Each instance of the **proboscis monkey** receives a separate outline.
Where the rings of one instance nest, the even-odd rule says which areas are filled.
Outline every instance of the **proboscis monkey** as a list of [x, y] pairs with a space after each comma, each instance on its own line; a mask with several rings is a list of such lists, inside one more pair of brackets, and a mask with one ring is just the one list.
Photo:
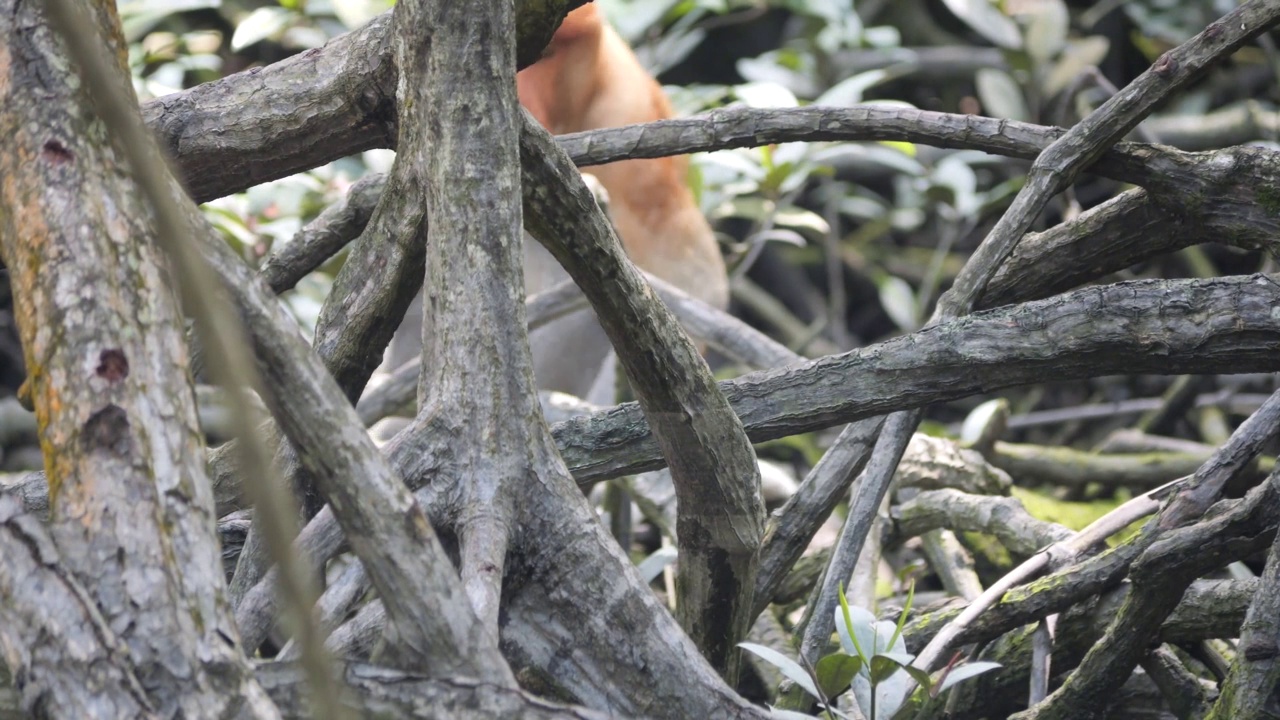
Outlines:
[[[599, 8], [591, 2], [570, 13], [555, 34], [541, 60], [517, 75], [520, 103], [554, 135], [672, 118], [671, 105], [656, 80], [642, 67], [630, 48], [605, 20]], [[610, 215], [629, 256], [642, 269], [664, 279], [696, 297], [723, 309], [727, 303], [727, 281], [724, 264], [711, 229], [696, 205], [686, 183], [687, 161], [682, 157], [623, 161], [588, 169], [608, 191]], [[589, 368], [599, 368], [610, 348], [607, 339], [593, 318], [586, 313], [581, 317], [570, 317], [530, 335], [539, 387], [585, 396], [595, 375]], [[552, 257], [535, 242], [526, 242], [526, 291], [534, 293], [568, 277]], [[557, 358], [555, 350], [571, 354]]]
[[[599, 8], [589, 3], [570, 13], [555, 34], [541, 60], [517, 74], [520, 103], [554, 135], [658, 120], [673, 117], [673, 110], [657, 81], [642, 67], [630, 48], [605, 20]], [[674, 158], [628, 160], [588, 169], [608, 191], [610, 214], [627, 253], [640, 268], [719, 308], [726, 307], [728, 296], [726, 270], [712, 230], [696, 205], [686, 182], [687, 160]], [[530, 334], [538, 387], [586, 397], [611, 347], [591, 312], [585, 311], [562, 318]], [[569, 278], [562, 268], [537, 242], [525, 236], [525, 289], [530, 295]], [[406, 362], [418, 346], [397, 358], [396, 342], [415, 341], [420, 325], [420, 316], [409, 316], [393, 344], [391, 363]]]

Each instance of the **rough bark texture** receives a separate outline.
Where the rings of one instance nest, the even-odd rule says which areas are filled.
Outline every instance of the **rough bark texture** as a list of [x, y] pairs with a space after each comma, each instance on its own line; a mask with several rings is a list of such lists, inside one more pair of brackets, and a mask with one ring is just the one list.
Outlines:
[[1265, 547], [1269, 535], [1275, 532], [1275, 504], [1280, 497], [1275, 474], [1227, 512], [1201, 523], [1172, 531], [1148, 547], [1135, 562], [1131, 574], [1133, 587], [1100, 640], [1092, 647], [1066, 682], [1039, 705], [1012, 716], [1021, 720], [1102, 717], [1111, 696], [1129, 675], [1153, 642], [1161, 626], [1195, 578]]
[[526, 114], [521, 134], [521, 159], [530, 182], [523, 189], [529, 216], [526, 223], [531, 233], [558, 259], [588, 298], [618, 356], [671, 471], [678, 498], [677, 539], [681, 561], [677, 584], [679, 618], [698, 646], [731, 681], [736, 680], [740, 658], [737, 643], [745, 637], [753, 621], [752, 604], [763, 524], [763, 507], [754, 452], [739, 420], [715, 385], [709, 369], [666, 306], [661, 303], [625, 255], [614, 232], [570, 162], [545, 131]]
[[268, 394], [267, 401], [283, 431], [297, 449], [302, 466], [311, 473], [342, 526], [347, 541], [366, 564], [396, 623], [392, 642], [404, 662], [415, 662], [436, 672], [466, 674], [502, 682], [508, 674], [492, 638], [479, 626], [463, 601], [457, 577], [430, 525], [398, 476], [364, 430], [355, 411], [318, 358], [305, 343], [293, 321], [262, 282], [209, 227], [199, 246], [237, 304], [250, 335]]
[[1280, 534], [1277, 534], [1268, 555], [1266, 565], [1240, 630], [1239, 652], [1230, 673], [1221, 687], [1221, 694], [1208, 717], [1212, 720], [1232, 718], [1261, 718], [1274, 715], [1273, 697], [1277, 683], [1280, 679], [1280, 651], [1277, 647], [1277, 639], [1280, 635]]
[[[352, 663], [343, 668], [343, 705], [366, 716], [762, 717], [715, 672], [733, 669], [732, 645], [780, 586], [815, 530], [864, 464], [881, 414], [1018, 384], [1120, 373], [1242, 372], [1280, 370], [1277, 277], [1117, 284], [973, 316], [845, 354], [714, 385], [684, 337], [626, 262], [563, 153], [521, 118], [511, 88], [515, 68], [533, 61], [559, 18], [582, 0], [507, 0], [482, 6], [441, 0], [401, 0], [396, 11], [320, 49], [147, 104], [145, 112], [198, 200], [226, 194], [370, 147], [398, 146], [400, 158], [384, 186], [352, 198], [353, 214], [329, 219], [256, 278], [184, 202], [194, 237], [246, 321], [285, 448], [287, 471], [302, 492], [316, 487], [333, 505], [317, 514], [296, 545], [317, 568], [346, 548], [358, 557], [320, 603], [328, 622], [339, 623], [371, 587], [380, 595], [334, 633], [330, 644], [367, 657], [384, 645], [399, 670]], [[265, 716], [307, 717], [309, 700], [295, 668], [277, 663], [251, 669], [236, 641], [239, 631], [255, 651], [277, 621], [276, 580], [249, 539], [236, 577], [237, 623], [227, 613], [213, 515], [239, 500], [231, 450], [214, 454], [219, 505], [205, 470], [178, 311], [137, 189], [31, 3], [0, 0], [0, 251], [12, 277], [47, 469], [0, 498], [0, 667], [0, 718], [16, 709], [60, 717]], [[1016, 627], [1063, 611], [1055, 669], [1084, 668], [1040, 713], [1062, 717], [1097, 713], [1135, 662], [1159, 669], [1147, 645], [1238, 633], [1251, 590], [1260, 586], [1218, 714], [1255, 715], [1275, 682], [1275, 549], [1263, 580], [1196, 592], [1192, 579], [1261, 548], [1275, 536], [1273, 485], [1153, 544], [1129, 543], [1010, 592], [959, 639], [989, 641], [1008, 670], [973, 684], [951, 709], [960, 718], [1013, 711], [983, 700], [1024, 684], [1030, 644]], [[1251, 147], [1198, 155], [1131, 143], [1100, 152], [1094, 171], [1143, 186], [1043, 233], [1026, 235], [984, 299], [996, 305], [1063, 290], [1147, 257], [1209, 238], [1251, 248], [1274, 239], [1278, 156]], [[576, 163], [796, 140], [902, 139], [1032, 158], [1063, 135], [1050, 127], [881, 107], [776, 111], [731, 109], [696, 118], [561, 139]], [[536, 227], [592, 299], [642, 400], [546, 429], [532, 388], [520, 285], [520, 189]], [[697, 644], [675, 622], [595, 516], [557, 452], [557, 443], [582, 484], [670, 462], [680, 494], [681, 610]], [[419, 418], [379, 452], [352, 408], [411, 298], [425, 282], [428, 306]], [[775, 524], [755, 573], [762, 520], [748, 443], [856, 421]], [[948, 528], [993, 532], [1007, 548], [1029, 552], [1061, 529], [1003, 515], [1007, 502], [943, 494], [900, 507], [902, 533]], [[330, 297], [310, 350], [273, 296], [360, 234]], [[912, 648], [927, 640], [952, 613], [939, 610], [907, 626]], [[124, 45], [102, 0], [92, 3], [121, 61]], [[591, 708], [554, 705], [515, 688], [520, 682]], [[1235, 43], [1258, 26], [1210, 28]], [[1193, 59], [1174, 53], [1162, 62], [1168, 76]]]
[[[358, 716], [390, 719], [411, 718], [418, 720], [483, 720], [514, 717], [536, 719], [585, 720], [602, 720], [609, 716], [582, 708], [569, 706], [541, 699], [521, 690], [461, 679], [436, 679], [367, 664], [349, 663], [343, 668], [342, 679], [345, 686], [343, 704]], [[280, 706], [285, 719], [310, 720], [308, 697], [300, 668], [288, 663], [271, 663], [258, 667], [257, 674], [268, 694]]]
[[[250, 71], [165, 98], [174, 110], [159, 114], [152, 103], [151, 124], [167, 139], [189, 185], [198, 177], [211, 198], [265, 179], [244, 177], [244, 166], [270, 172], [299, 163], [308, 168], [323, 162], [317, 154], [344, 153], [345, 143], [373, 143], [366, 147], [394, 146], [398, 127], [394, 116], [397, 67], [391, 54], [389, 13], [311, 53], [264, 68], [265, 79]], [[420, 198], [428, 182], [421, 163], [397, 163], [376, 207], [360, 207], [360, 198], [353, 198], [356, 215], [315, 239], [337, 251], [339, 239], [349, 232], [359, 235], [323, 306], [315, 334], [313, 346], [348, 398], [354, 403], [383, 357], [384, 350], [423, 280], [425, 246], [418, 234], [424, 231], [427, 210]], [[581, 0], [522, 0], [517, 25], [521, 66], [534, 61], [564, 14], [581, 4]], [[265, 574], [269, 564], [256, 532], [251, 532], [230, 587], [236, 605]], [[240, 127], [222, 112], [227, 96], [238, 98], [238, 107], [252, 107], [264, 97], [269, 98], [267, 109], [247, 115], [245, 132], [219, 139], [209, 133], [187, 134], [184, 128], [210, 122]], [[310, 517], [317, 509], [315, 482], [288, 446], [282, 448], [282, 469]], [[263, 275], [278, 293], [304, 269], [291, 252], [264, 267]], [[315, 106], [334, 113], [319, 119], [341, 134], [325, 143], [311, 143], [312, 134], [304, 134], [306, 147], [294, 147], [298, 125], [310, 127]], [[370, 103], [387, 107], [381, 125], [360, 110]], [[219, 478], [230, 474], [228, 454], [221, 454], [213, 464]], [[347, 56], [354, 54], [378, 65], [368, 72]], [[279, 152], [286, 153], [277, 163], [256, 163]], [[312, 65], [327, 67], [333, 72], [317, 76]], [[308, 262], [316, 263], [318, 253], [310, 253]], [[258, 92], [265, 81], [272, 91]]]
[[[130, 700], [160, 716], [217, 717], [259, 693], [240, 650], [226, 600], [216, 542], [211, 487], [205, 471], [179, 310], [139, 194], [92, 113], [60, 46], [34, 3], [0, 3], [0, 127], [8, 150], [0, 155], [0, 251], [10, 272], [50, 488], [49, 538], [54, 572], [83, 593], [74, 599], [97, 607], [50, 608], [48, 632], [25, 638], [11, 636], [31, 627], [7, 623], [0, 630], [7, 660], [23, 687], [29, 709], [51, 710], [63, 701], [57, 676], [82, 677], [94, 656], [79, 654], [67, 633], [93, 632], [81, 623], [91, 618], [117, 634], [104, 640], [119, 673], [132, 673], [142, 691]], [[111, 3], [96, 3], [92, 10], [120, 59], [125, 51]], [[85, 688], [86, 712], [105, 717], [115, 712], [109, 692], [91, 702], [92, 688]], [[119, 687], [125, 675], [115, 674], [105, 687]]]
[[[391, 147], [395, 139], [391, 94], [396, 81], [388, 57], [387, 23], [381, 19], [317, 51], [324, 57], [279, 63], [147, 103], [147, 121], [163, 135], [189, 185], [199, 198], [217, 197], [342, 157], [353, 147]], [[1265, 245], [1278, 227], [1265, 190], [1277, 184], [1276, 157], [1262, 149], [1244, 146], [1194, 154], [1156, 145], [1121, 143], [1107, 150], [1088, 171], [1148, 188], [1089, 211], [1076, 220], [1025, 238], [992, 281], [982, 302], [986, 307], [1051, 295], [1153, 256], [1210, 239], [1247, 248]], [[1001, 119], [876, 106], [842, 108], [814, 107], [779, 110], [735, 108], [635, 127], [606, 129], [563, 136], [557, 139], [579, 166], [598, 165], [629, 157], [649, 157], [782, 142], [885, 140], [917, 142], [943, 148], [976, 149], [1030, 160], [1066, 132], [1060, 129]], [[320, 128], [297, 134], [298, 124], [311, 128], [308, 114], [327, 89], [340, 88], [329, 124], [342, 128], [342, 136], [321, 144], [310, 141], [331, 131]], [[241, 117], [225, 113], [230, 97], [249, 109], [270, 96], [270, 106]], [[376, 72], [345, 61], [347, 51], [377, 66]], [[249, 124], [246, 141], [238, 140], [241, 121]], [[334, 74], [314, 73], [323, 62]], [[371, 103], [383, 108], [375, 113], [362, 108]], [[275, 163], [257, 163], [261, 157], [277, 158]], [[212, 126], [225, 128], [221, 133], [205, 132]], [[359, 96], [376, 92], [378, 97], [361, 100]], [[268, 79], [270, 92], [261, 92]]]
[[[1271, 372], [1280, 369], [1280, 321], [1271, 310], [1280, 296], [1280, 283], [1275, 276], [1259, 275], [1206, 280], [1142, 281], [1087, 288], [1045, 300], [979, 313], [845, 354], [820, 358], [800, 365], [755, 373], [719, 384], [753, 441], [759, 442], [884, 414], [891, 411], [1054, 378], [1064, 380], [1127, 373]], [[554, 426], [553, 431], [568, 466], [581, 483], [593, 482], [662, 466], [662, 454], [638, 405], [626, 404]]]
[[459, 539], [462, 577], [469, 601], [484, 625], [496, 633], [503, 574], [510, 538], [516, 530], [515, 502], [543, 468], [537, 461], [551, 441], [540, 415], [525, 327], [521, 208], [513, 201], [520, 189], [517, 131], [520, 111], [515, 89], [514, 11], [510, 0], [498, 0], [479, 8], [446, 0], [410, 0], [397, 5], [396, 57], [402, 73], [397, 95], [402, 111], [398, 161], [418, 166], [427, 181], [416, 201], [426, 207], [430, 221], [417, 224], [410, 241], [427, 246], [427, 267], [423, 298], [423, 360], [418, 393], [420, 417], [449, 440], [446, 472], [456, 487], [459, 514], [454, 529]]
[[[309, 169], [365, 150], [391, 146], [396, 136], [395, 86], [397, 69], [391, 54], [391, 14], [390, 10], [359, 29], [340, 36], [323, 46], [262, 68], [253, 68], [189, 90], [150, 101], [143, 106], [144, 117], [180, 168], [184, 184], [199, 203]], [[563, 16], [587, 0], [520, 0], [517, 26], [520, 68], [536, 62]]]
[[[1270, 315], [1271, 297], [1280, 294], [1271, 276], [1203, 281], [1146, 282], [1080, 290], [1052, 300], [975, 315], [965, 321], [980, 336], [989, 364], [957, 363], [957, 354], [974, 352], [964, 334], [933, 328], [848, 353], [769, 372], [752, 374], [721, 384], [751, 438], [760, 441], [820, 429], [929, 402], [939, 402], [963, 396], [977, 388], [988, 391], [1035, 382], [1047, 374], [1065, 380], [1128, 372], [1177, 373], [1268, 372], [1280, 368], [1274, 352], [1280, 330]], [[664, 461], [638, 406], [631, 403], [553, 425], [553, 434], [577, 481], [585, 486], [630, 472], [662, 468]], [[221, 447], [212, 453], [218, 503], [225, 512], [243, 504], [232, 455]], [[1070, 342], [1049, 342], [1041, 325], [1048, 308], [1061, 308], [1058, 337], [1070, 333]], [[43, 502], [43, 477], [35, 477], [21, 486], [36, 506]], [[902, 361], [895, 356], [902, 345], [913, 348], [913, 358]], [[1125, 337], [1121, 326], [1140, 331], [1140, 336]], [[772, 402], [773, 393], [787, 402]], [[1159, 314], [1142, 309], [1160, 307]]]

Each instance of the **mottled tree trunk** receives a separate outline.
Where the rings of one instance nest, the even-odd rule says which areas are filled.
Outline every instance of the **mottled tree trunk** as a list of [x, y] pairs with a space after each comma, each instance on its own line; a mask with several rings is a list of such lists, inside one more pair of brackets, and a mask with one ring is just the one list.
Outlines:
[[[254, 682], [227, 605], [215, 530], [214, 504], [195, 413], [182, 320], [146, 208], [140, 202], [132, 174], [91, 109], [81, 83], [36, 3], [8, 3], [0, 7], [0, 122], [7, 151], [0, 154], [0, 253], [9, 269], [50, 490], [47, 533], [8, 507], [0, 540], [5, 566], [0, 572], [0, 620], [10, 632], [1, 634], [6, 659], [40, 695], [26, 700], [31, 708], [58, 717], [173, 716], [222, 717], [248, 702], [255, 716], [270, 717], [274, 711]], [[93, 3], [94, 18], [107, 28], [123, 80], [125, 49], [111, 2]], [[123, 81], [114, 91], [133, 94]]]

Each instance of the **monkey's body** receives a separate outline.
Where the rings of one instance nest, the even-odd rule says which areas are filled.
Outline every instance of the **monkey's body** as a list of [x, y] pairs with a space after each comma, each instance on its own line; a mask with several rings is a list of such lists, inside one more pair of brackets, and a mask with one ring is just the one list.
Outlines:
[[[596, 6], [588, 4], [571, 13], [549, 45], [545, 58], [518, 74], [520, 101], [552, 135], [666, 119], [674, 114], [665, 94], [617, 33], [605, 23]], [[609, 193], [611, 218], [631, 259], [643, 269], [720, 308], [727, 304], [727, 282], [723, 261], [712, 232], [686, 185], [687, 161], [683, 156], [618, 162], [589, 168]]]
[[[570, 13], [551, 42], [543, 59], [517, 75], [520, 102], [553, 135], [672, 118], [673, 112], [663, 91], [592, 3]], [[726, 270], [713, 233], [697, 207], [685, 182], [687, 162], [683, 157], [626, 161], [590, 168], [609, 195], [611, 219], [630, 258], [644, 270], [717, 307], [725, 308], [728, 298]], [[564, 317], [530, 334], [537, 386], [586, 398], [610, 350], [609, 342], [590, 310]], [[526, 293], [537, 293], [569, 278], [556, 260], [527, 235], [524, 248]], [[387, 365], [397, 367], [420, 351], [421, 304], [415, 302], [388, 352]]]

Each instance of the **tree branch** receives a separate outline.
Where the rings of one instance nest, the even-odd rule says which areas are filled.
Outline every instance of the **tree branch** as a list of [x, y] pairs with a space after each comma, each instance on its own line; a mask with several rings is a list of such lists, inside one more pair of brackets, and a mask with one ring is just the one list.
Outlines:
[[[1280, 324], [1270, 311], [1280, 295], [1280, 286], [1273, 276], [1257, 275], [1209, 280], [1143, 281], [1087, 288], [1045, 300], [984, 312], [854, 351], [786, 368], [749, 374], [720, 384], [753, 443], [808, 432], [897, 410], [1055, 378], [1065, 380], [1125, 373], [1207, 373], [1270, 372], [1279, 369]], [[581, 484], [662, 467], [662, 457], [637, 406], [629, 403], [552, 427], [570, 470]]]
[[[251, 69], [143, 104], [143, 117], [179, 168], [184, 184], [196, 202], [203, 202], [315, 167], [368, 149], [392, 147], [396, 136], [396, 97], [397, 71], [391, 52], [391, 14], [390, 10], [358, 29], [335, 38], [322, 47], [307, 51], [262, 68]], [[535, 63], [565, 15], [588, 0], [519, 0], [517, 26], [519, 68]]]
[[758, 465], [743, 426], [715, 385], [709, 369], [668, 309], [657, 298], [625, 255], [612, 228], [572, 164], [548, 134], [526, 112], [521, 135], [521, 159], [525, 174], [526, 227], [559, 261], [588, 298], [618, 356], [672, 472], [678, 499], [677, 533], [681, 562], [677, 581], [678, 611], [681, 623], [715, 666], [732, 682], [736, 679], [740, 654], [737, 645], [752, 625], [752, 599], [764, 520]]

